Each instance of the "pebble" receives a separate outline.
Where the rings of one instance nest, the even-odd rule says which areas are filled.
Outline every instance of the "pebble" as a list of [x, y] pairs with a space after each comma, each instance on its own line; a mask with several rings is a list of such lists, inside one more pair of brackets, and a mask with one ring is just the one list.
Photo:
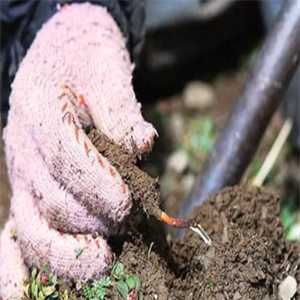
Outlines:
[[238, 291], [236, 291], [233, 297], [233, 300], [237, 300], [241, 299], [242, 296], [241, 295]]
[[213, 103], [215, 98], [215, 94], [213, 88], [208, 84], [199, 81], [195, 81], [190, 83], [185, 86], [183, 93], [183, 100], [185, 105], [188, 109], [192, 109], [203, 110], [209, 108]]
[[281, 300], [290, 300], [295, 294], [297, 290], [297, 283], [294, 277], [293, 277], [289, 275], [280, 283], [279, 288], [279, 296]]
[[167, 166], [168, 170], [173, 171], [178, 174], [181, 174], [187, 168], [188, 164], [188, 156], [185, 151], [181, 150], [177, 150], [171, 154], [167, 162]]

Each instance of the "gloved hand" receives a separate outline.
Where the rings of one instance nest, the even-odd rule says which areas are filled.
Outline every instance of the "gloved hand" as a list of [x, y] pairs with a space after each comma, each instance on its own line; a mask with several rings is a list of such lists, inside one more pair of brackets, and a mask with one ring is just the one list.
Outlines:
[[[5, 299], [12, 294], [21, 292], [20, 278], [26, 275], [26, 269], [20, 261], [26, 262], [27, 266], [36, 266], [40, 268], [47, 264], [52, 272], [62, 278], [82, 281], [98, 277], [108, 271], [112, 260], [111, 250], [103, 238], [112, 233], [130, 212], [131, 204], [130, 192], [115, 168], [97, 152], [87, 137], [84, 130], [87, 126], [92, 124], [117, 143], [122, 144], [131, 152], [133, 145], [146, 152], [152, 145], [156, 132], [152, 125], [144, 121], [140, 111], [141, 106], [136, 100], [131, 81], [133, 68], [120, 30], [105, 8], [88, 4], [73, 4], [56, 13], [41, 29], [23, 61], [15, 78], [10, 99], [11, 108], [7, 127], [4, 132], [5, 146], [9, 175], [12, 188], [11, 217], [1, 236], [1, 249], [10, 249], [11, 256], [5, 250], [0, 253], [0, 295]], [[9, 237], [12, 227], [17, 231], [17, 242]]]

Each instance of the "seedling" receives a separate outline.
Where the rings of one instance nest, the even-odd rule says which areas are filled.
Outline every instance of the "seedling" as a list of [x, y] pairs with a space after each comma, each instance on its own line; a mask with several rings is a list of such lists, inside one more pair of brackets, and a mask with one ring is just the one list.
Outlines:
[[154, 243], [155, 242], [151, 242], [150, 247], [149, 245], [148, 256], [148, 260], [150, 258], [152, 250]]
[[37, 268], [33, 268], [31, 275], [30, 282], [23, 281], [22, 287], [26, 299], [35, 300], [47, 300], [54, 299], [58, 298], [59, 294], [57, 288], [57, 276], [50, 273], [48, 267], [44, 267], [42, 270], [38, 271]]
[[86, 300], [101, 300], [110, 299], [109, 294], [112, 289], [116, 289], [122, 299], [127, 300], [142, 300], [143, 298], [142, 292], [140, 290], [141, 283], [140, 279], [137, 275], [127, 274], [125, 273], [123, 264], [119, 262], [116, 262], [111, 271], [110, 277], [104, 277], [99, 281], [95, 280], [90, 284], [84, 284], [82, 288], [83, 295]]
[[213, 291], [215, 286], [214, 282], [212, 281], [210, 281], [207, 286], [207, 288], [211, 291]]
[[125, 274], [124, 269], [124, 265], [117, 261], [113, 268], [110, 276], [116, 280], [117, 288], [122, 299], [127, 300], [142, 300], [143, 296], [141, 291], [139, 291], [141, 284], [140, 278], [136, 275], [129, 274]]
[[82, 287], [84, 298], [88, 300], [104, 300], [106, 295], [107, 295], [108, 290], [111, 286], [110, 278], [108, 277], [103, 277], [100, 281], [94, 280], [90, 287], [88, 284], [86, 284]]

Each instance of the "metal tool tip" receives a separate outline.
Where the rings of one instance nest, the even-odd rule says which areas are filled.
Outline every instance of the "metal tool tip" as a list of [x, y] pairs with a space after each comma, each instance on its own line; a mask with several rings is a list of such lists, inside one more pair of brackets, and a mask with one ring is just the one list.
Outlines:
[[199, 235], [200, 235], [200, 236], [204, 242], [210, 246], [211, 246], [212, 243], [211, 240], [208, 235], [204, 230], [200, 224], [196, 224], [195, 226], [191, 226], [190, 228], [191, 230]]

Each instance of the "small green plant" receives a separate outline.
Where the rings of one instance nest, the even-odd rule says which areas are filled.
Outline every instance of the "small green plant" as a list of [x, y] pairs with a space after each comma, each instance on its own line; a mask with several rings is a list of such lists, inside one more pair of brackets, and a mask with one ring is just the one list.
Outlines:
[[63, 300], [69, 300], [69, 295], [68, 290], [65, 290], [63, 294]]
[[29, 282], [24, 281], [22, 286], [24, 293], [26, 299], [37, 300], [45, 300], [54, 299], [58, 298], [59, 294], [57, 287], [57, 276], [50, 273], [48, 267], [44, 267], [42, 270], [38, 271], [37, 268], [33, 268]]
[[94, 280], [90, 287], [88, 284], [86, 284], [82, 287], [84, 298], [88, 300], [104, 300], [106, 295], [107, 295], [108, 288], [111, 286], [110, 278], [108, 277], [103, 277], [100, 281]]
[[140, 290], [141, 283], [140, 278], [136, 275], [129, 274], [125, 274], [124, 265], [118, 261], [114, 265], [110, 275], [110, 277], [104, 277], [99, 281], [95, 280], [90, 284], [83, 284], [82, 291], [83, 295], [86, 300], [105, 300], [107, 295], [115, 287], [122, 299], [127, 300], [142, 300], [143, 296]]
[[116, 262], [113, 268], [111, 273], [111, 277], [116, 281], [117, 288], [122, 299], [127, 300], [127, 299], [132, 300], [142, 300], [143, 296], [141, 291], [139, 291], [141, 284], [140, 278], [136, 275], [129, 274], [125, 274], [124, 270], [124, 266], [121, 262]]
[[154, 246], [154, 242], [151, 242], [149, 248], [148, 253], [147, 257], [148, 255], [148, 259], [150, 259], [153, 246]]
[[212, 281], [210, 281], [207, 286], [207, 288], [211, 291], [213, 291], [215, 286], [214, 282]]

